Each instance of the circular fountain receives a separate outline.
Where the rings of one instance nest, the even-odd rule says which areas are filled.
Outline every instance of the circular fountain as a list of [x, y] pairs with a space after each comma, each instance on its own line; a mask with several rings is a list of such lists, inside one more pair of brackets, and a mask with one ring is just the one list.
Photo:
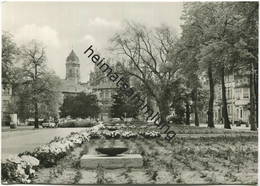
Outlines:
[[109, 156], [116, 156], [125, 152], [129, 149], [128, 148], [122, 147], [109, 147], [105, 148], [96, 148], [95, 150], [98, 152], [102, 154], [105, 154]]

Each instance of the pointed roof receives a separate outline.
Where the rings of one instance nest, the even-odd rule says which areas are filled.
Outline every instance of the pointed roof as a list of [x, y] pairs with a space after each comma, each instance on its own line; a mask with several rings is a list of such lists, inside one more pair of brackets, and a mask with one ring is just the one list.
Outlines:
[[69, 61], [78, 63], [79, 61], [79, 59], [75, 53], [73, 49], [72, 49], [71, 53], [69, 55], [66, 60], [68, 63]]

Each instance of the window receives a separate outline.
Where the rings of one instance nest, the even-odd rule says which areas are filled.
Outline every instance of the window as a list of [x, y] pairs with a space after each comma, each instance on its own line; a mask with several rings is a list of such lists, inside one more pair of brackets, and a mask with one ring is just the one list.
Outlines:
[[230, 75], [230, 80], [231, 82], [234, 81], [234, 75], [232, 75], [234, 74]]
[[229, 105], [228, 108], [228, 114], [229, 116], [232, 112], [232, 105]]
[[3, 100], [3, 106], [6, 107], [8, 106], [9, 102], [8, 100]]
[[231, 87], [227, 87], [226, 91], [227, 97], [227, 99], [231, 99], [232, 97], [232, 91]]
[[243, 88], [243, 98], [249, 98], [249, 89], [247, 88]]
[[5, 87], [3, 89], [3, 95], [8, 95], [8, 89], [9, 88]]
[[240, 88], [236, 88], [238, 89], [235, 89], [236, 98], [239, 99], [240, 99]]
[[103, 99], [103, 92], [100, 92], [100, 99]]
[[240, 119], [244, 118], [243, 117], [243, 111], [244, 110], [240, 109]]
[[105, 98], [109, 98], [109, 92], [107, 90], [105, 93]]

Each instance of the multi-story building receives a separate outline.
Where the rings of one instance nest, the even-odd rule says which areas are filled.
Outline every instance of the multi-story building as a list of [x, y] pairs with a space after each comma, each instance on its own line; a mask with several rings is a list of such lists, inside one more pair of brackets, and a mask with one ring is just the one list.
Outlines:
[[95, 71], [90, 73], [89, 85], [90, 85], [92, 92], [92, 93], [96, 95], [98, 99], [100, 107], [101, 107], [100, 119], [104, 120], [108, 120], [110, 113], [110, 109], [112, 105], [113, 101], [113, 95], [117, 94], [116, 93], [117, 88], [115, 83], [108, 79], [102, 71], [99, 70], [97, 66], [95, 66], [94, 70]]
[[66, 60], [66, 78], [62, 81], [61, 92], [63, 93], [64, 97], [69, 96], [74, 96], [80, 93], [81, 92], [86, 92], [84, 93], [89, 94], [91, 93], [96, 95], [99, 102], [99, 104], [101, 108], [100, 119], [104, 120], [108, 120], [110, 110], [109, 110], [112, 105], [113, 99], [112, 101], [112, 97], [115, 93], [116, 89], [116, 85], [112, 82], [96, 67], [95, 66], [94, 72], [91, 72], [89, 81], [84, 83], [80, 81], [80, 63], [79, 59], [74, 51], [72, 50]]
[[80, 93], [80, 92], [84, 92], [89, 93], [90, 91], [90, 87], [89, 89], [88, 83], [82, 83], [80, 80], [80, 63], [79, 59], [73, 50], [72, 50], [68, 57], [66, 59], [66, 77], [62, 81], [61, 91], [65, 97], [71, 95], [69, 96], [74, 96]]
[[[231, 73], [233, 74], [226, 75], [225, 78], [226, 93], [227, 105], [228, 114], [229, 118], [232, 123], [239, 122], [249, 122], [249, 116], [250, 112], [249, 110], [250, 100], [250, 96], [249, 77], [248, 73]], [[222, 121], [222, 91], [221, 86], [222, 85], [218, 84], [215, 87], [215, 92], [214, 113], [214, 119], [216, 123], [221, 123]]]

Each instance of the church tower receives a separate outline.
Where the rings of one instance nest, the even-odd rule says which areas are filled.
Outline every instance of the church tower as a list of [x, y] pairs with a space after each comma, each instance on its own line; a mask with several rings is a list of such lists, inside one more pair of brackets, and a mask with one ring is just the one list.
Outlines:
[[66, 80], [68, 80], [74, 83], [78, 84], [80, 81], [80, 66], [79, 59], [73, 50], [72, 50], [68, 57], [67, 56], [66, 63]]

